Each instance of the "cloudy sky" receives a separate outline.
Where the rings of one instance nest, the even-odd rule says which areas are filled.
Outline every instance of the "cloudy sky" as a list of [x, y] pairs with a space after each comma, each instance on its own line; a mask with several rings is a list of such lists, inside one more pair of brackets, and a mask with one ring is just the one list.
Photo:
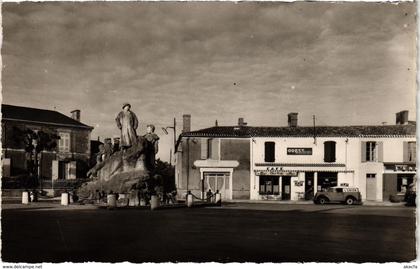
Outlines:
[[41, 3], [6, 3], [2, 4], [3, 28], [2, 56], [3, 60], [2, 87], [3, 103], [57, 110], [66, 114], [77, 108], [82, 110], [82, 122], [95, 127], [91, 137], [119, 135], [114, 120], [123, 103], [128, 101], [139, 118], [143, 134], [147, 123], [154, 123], [162, 142], [160, 156], [167, 160], [172, 136], [163, 134], [160, 128], [171, 124], [175, 116], [180, 124], [184, 113], [192, 114], [192, 130], [212, 126], [217, 118], [220, 125], [234, 125], [241, 116], [252, 126], [286, 126], [288, 112], [299, 112], [299, 125], [309, 125], [315, 113], [319, 125], [394, 124], [396, 112], [405, 109], [410, 110], [410, 120], [415, 120], [415, 4], [345, 3], [219, 3], [86, 2], [72, 3], [45, 2]]

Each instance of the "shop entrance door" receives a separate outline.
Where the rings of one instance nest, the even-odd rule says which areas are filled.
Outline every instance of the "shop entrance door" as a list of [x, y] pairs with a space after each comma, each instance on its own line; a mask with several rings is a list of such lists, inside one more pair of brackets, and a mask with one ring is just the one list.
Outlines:
[[366, 200], [368, 200], [372, 201], [376, 200], [376, 188], [377, 184], [376, 175], [374, 174], [367, 174], [366, 181]]
[[314, 172], [305, 172], [305, 200], [312, 200], [314, 196]]
[[290, 200], [291, 186], [290, 187], [291, 177], [289, 176], [283, 176], [282, 179], [282, 200]]
[[206, 194], [209, 190], [209, 189], [214, 193], [218, 190], [222, 197], [222, 201], [225, 199], [230, 199], [229, 190], [230, 192], [230, 181], [229, 183], [230, 173], [228, 172], [205, 172], [203, 176], [204, 176], [205, 188], [205, 192]]

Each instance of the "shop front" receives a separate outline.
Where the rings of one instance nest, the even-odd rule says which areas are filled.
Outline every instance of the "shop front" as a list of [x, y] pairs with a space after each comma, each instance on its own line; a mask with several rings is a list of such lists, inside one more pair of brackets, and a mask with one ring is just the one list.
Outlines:
[[390, 201], [391, 197], [399, 194], [401, 196], [405, 194], [411, 184], [414, 182], [414, 178], [416, 174], [416, 168], [415, 164], [409, 163], [384, 163], [385, 171], [383, 175], [383, 201]]
[[258, 200], [291, 200], [291, 192], [292, 188], [291, 184], [292, 178], [298, 177], [298, 172], [285, 172], [278, 169], [267, 169], [263, 170], [262, 169], [258, 170], [255, 170], [255, 175], [258, 180]]
[[307, 167], [298, 167], [286, 170], [281, 167], [268, 167], [265, 169], [258, 169], [254, 170], [255, 178], [255, 185], [258, 192], [250, 196], [257, 200], [290, 200], [295, 201], [312, 200], [317, 191], [322, 191], [335, 186], [352, 186], [354, 175], [353, 171], [335, 171], [318, 169], [314, 170]]

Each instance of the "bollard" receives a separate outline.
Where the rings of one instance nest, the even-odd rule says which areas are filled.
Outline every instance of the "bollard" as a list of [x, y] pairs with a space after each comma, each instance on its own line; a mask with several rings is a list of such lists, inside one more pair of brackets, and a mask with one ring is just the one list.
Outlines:
[[189, 208], [193, 206], [193, 197], [191, 193], [187, 194], [187, 207], [189, 207]]
[[114, 194], [108, 194], [107, 197], [107, 204], [109, 208], [113, 208], [116, 207], [116, 195]]
[[156, 195], [152, 195], [151, 198], [150, 204], [151, 210], [153, 210], [159, 207], [160, 201], [158, 196]]
[[140, 206], [146, 206], [146, 201], [143, 199], [141, 199], [140, 202]]
[[22, 204], [29, 204], [29, 192], [27, 191], [23, 191], [22, 194]]
[[69, 194], [66, 192], [65, 192], [61, 194], [61, 205], [66, 206], [68, 206], [69, 202]]
[[221, 205], [221, 193], [216, 193], [215, 198], [215, 202], [217, 205]]

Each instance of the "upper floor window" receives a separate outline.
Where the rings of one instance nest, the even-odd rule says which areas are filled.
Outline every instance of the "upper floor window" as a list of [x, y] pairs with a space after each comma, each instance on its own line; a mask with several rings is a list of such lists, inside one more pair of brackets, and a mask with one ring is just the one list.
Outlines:
[[275, 160], [275, 142], [265, 142], [264, 147], [265, 145], [264, 156], [264, 161], [267, 162], [274, 162]]
[[70, 150], [70, 133], [64, 132], [60, 132], [59, 134], [60, 138], [58, 148], [60, 153], [61, 152], [69, 152]]
[[203, 138], [201, 141], [201, 159], [205, 160], [206, 159], [211, 159], [218, 160], [219, 158], [219, 139], [217, 138]]
[[378, 159], [376, 158], [377, 152], [377, 147], [376, 142], [367, 142], [366, 145], [366, 161], [375, 161]]
[[362, 142], [362, 151], [361, 149], [362, 155], [362, 162], [382, 162], [383, 158], [383, 142], [369, 141], [365, 142]]
[[406, 142], [406, 145], [404, 150], [405, 156], [404, 161], [409, 162], [416, 162], [416, 142], [414, 141], [409, 141], [411, 142]]
[[327, 141], [325, 142], [324, 143], [324, 162], [335, 162], [336, 160], [336, 142], [334, 141]]

